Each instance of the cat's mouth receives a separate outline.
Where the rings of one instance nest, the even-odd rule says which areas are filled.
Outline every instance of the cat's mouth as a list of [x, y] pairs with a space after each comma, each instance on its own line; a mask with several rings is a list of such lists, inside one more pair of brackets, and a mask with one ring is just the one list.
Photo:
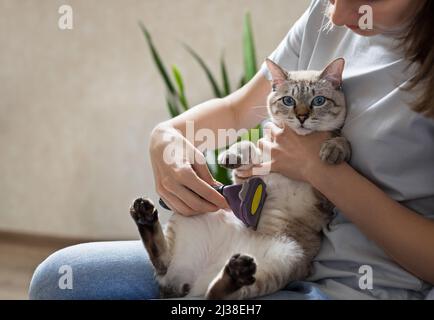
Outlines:
[[306, 135], [312, 133], [313, 130], [309, 128], [307, 128], [302, 124], [300, 124], [297, 128], [293, 128], [293, 129], [297, 134], [302, 135]]
[[295, 132], [299, 135], [306, 135], [311, 133], [315, 130], [313, 130], [305, 126], [305, 124], [298, 123], [296, 124], [292, 122], [287, 122], [287, 125]]
[[302, 136], [308, 135], [308, 134], [312, 133], [313, 130], [303, 127], [300, 127], [293, 130], [298, 134]]

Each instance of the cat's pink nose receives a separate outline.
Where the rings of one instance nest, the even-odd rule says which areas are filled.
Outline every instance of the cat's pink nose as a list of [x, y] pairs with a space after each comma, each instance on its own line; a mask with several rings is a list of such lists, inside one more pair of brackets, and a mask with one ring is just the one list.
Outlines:
[[297, 117], [299, 120], [302, 125], [308, 117], [308, 115], [304, 114], [302, 115], [297, 115]]

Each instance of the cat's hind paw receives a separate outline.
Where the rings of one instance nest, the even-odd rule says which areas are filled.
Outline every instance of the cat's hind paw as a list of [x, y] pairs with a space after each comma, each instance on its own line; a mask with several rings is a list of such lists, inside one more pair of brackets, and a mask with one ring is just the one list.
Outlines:
[[242, 287], [251, 285], [255, 283], [256, 279], [254, 276], [256, 272], [257, 266], [254, 258], [248, 255], [244, 255], [237, 253], [232, 256], [227, 262], [222, 271], [213, 281], [210, 285], [205, 296], [208, 299], [240, 299], [239, 291]]
[[257, 267], [254, 258], [248, 255], [234, 254], [230, 259], [225, 269], [225, 273], [227, 273], [233, 281], [237, 287], [241, 288], [241, 287], [253, 284], [256, 280], [254, 276]]

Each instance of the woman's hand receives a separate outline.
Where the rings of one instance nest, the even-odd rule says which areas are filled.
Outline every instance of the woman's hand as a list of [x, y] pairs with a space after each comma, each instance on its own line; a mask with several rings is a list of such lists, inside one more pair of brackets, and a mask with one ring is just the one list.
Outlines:
[[212, 212], [216, 211], [220, 208], [228, 208], [228, 204], [223, 196], [210, 185], [220, 185], [212, 176], [209, 171], [203, 154], [196, 148], [179, 132], [171, 126], [159, 125], [153, 131], [151, 135], [149, 151], [154, 174], [155, 186], [157, 192], [165, 202], [172, 210], [185, 216], [189, 216], [207, 212]]
[[250, 176], [255, 172], [277, 172], [291, 179], [308, 182], [308, 173], [316, 164], [321, 163], [319, 155], [322, 143], [332, 135], [328, 132], [317, 132], [304, 136], [299, 135], [286, 125], [282, 129], [272, 122], [268, 122], [264, 128], [264, 137], [258, 141], [258, 146], [261, 150], [263, 155], [263, 162], [255, 168], [245, 171], [237, 172], [238, 175], [245, 178]]

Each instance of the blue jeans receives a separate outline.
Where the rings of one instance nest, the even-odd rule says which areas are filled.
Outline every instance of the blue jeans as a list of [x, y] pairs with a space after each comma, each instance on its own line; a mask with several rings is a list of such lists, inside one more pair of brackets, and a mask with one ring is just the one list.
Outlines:
[[[159, 299], [159, 288], [154, 276], [154, 271], [141, 241], [116, 241], [114, 242], [100, 242], [80, 244], [66, 248], [56, 252], [50, 256], [37, 267], [32, 278], [29, 290], [30, 299], [123, 299]], [[285, 289], [270, 295], [259, 298], [262, 299], [295, 299], [299, 300], [314, 299], [327, 299], [326, 295], [317, 288], [313, 283], [301, 281], [290, 283]]]

